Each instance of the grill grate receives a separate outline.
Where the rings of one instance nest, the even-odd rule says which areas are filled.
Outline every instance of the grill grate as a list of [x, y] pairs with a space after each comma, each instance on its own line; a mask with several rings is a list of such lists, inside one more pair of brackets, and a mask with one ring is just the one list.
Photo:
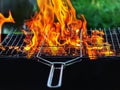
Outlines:
[[[26, 56], [26, 52], [23, 51], [23, 49], [26, 44], [24, 42], [25, 35], [23, 34], [14, 34], [14, 31], [15, 33], [17, 29], [11, 29], [10, 33], [6, 35], [2, 35], [3, 39], [0, 47], [0, 56], [9, 56], [11, 57]], [[101, 29], [103, 28], [95, 29], [91, 29], [86, 31], [89, 33], [86, 33], [90, 36], [94, 35], [93, 34], [92, 31], [94, 30], [103, 31], [104, 33], [104, 35], [102, 35], [102, 32], [99, 36], [103, 37], [104, 39], [104, 44], [101, 45], [104, 47], [106, 47], [106, 43], [110, 44], [110, 49], [108, 49], [114, 52], [114, 54], [112, 56], [119, 56], [120, 54], [120, 27], [116, 28], [107, 28]], [[66, 50], [67, 51], [67, 55], [62, 51], [63, 52], [55, 56], [73, 56], [88, 57], [87, 53], [86, 46], [85, 47], [81, 41], [79, 46], [77, 46], [75, 47], [80, 49], [79, 50], [75, 50], [77, 49], [71, 47]], [[43, 44], [40, 48], [39, 53], [38, 51], [37, 56], [51, 56], [51, 54], [46, 50], [50, 50], [48, 48], [56, 49], [55, 48], [57, 47], [58, 48], [58, 46], [55, 46], [49, 47], [45, 45], [45, 41], [44, 39]], [[101, 51], [98, 49], [97, 50], [96, 52], [101, 52], [105, 50], [104, 49]], [[66, 49], [66, 46], [62, 46], [64, 47], [59, 47], [60, 48]], [[30, 40], [31, 40], [33, 35], [31, 34]], [[94, 38], [91, 38], [90, 42], [94, 41], [92, 39]], [[82, 35], [80, 35], [81, 40], [82, 39]], [[110, 53], [109, 52], [108, 56], [111, 56]], [[94, 45], [90, 44], [91, 47]], [[97, 49], [98, 47], [99, 48], [99, 45], [97, 45]], [[86, 38], [86, 42], [87, 40], [89, 38]], [[101, 57], [99, 54], [98, 57]], [[44, 50], [44, 54], [43, 52]], [[104, 57], [103, 55], [102, 57]], [[94, 58], [94, 55], [93, 56]]]
[[[46, 37], [42, 44], [38, 53], [37, 52], [37, 57], [46, 56], [46, 57], [49, 56], [47, 57], [51, 56], [49, 57], [54, 56], [52, 57], [56, 56], [54, 57], [58, 56], [57, 57], [61, 56], [59, 57], [70, 56], [68, 57], [77, 56], [82, 57], [83, 52], [82, 51], [82, 31], [81, 29], [80, 36], [80, 41], [79, 45], [76, 45], [76, 47], [66, 46], [67, 45], [61, 46], [56, 46], [58, 45], [54, 46], [56, 45], [52, 46], [47, 46], [46, 41]], [[61, 49], [56, 52], [57, 54], [56, 55], [52, 55], [51, 52], [52, 51], [48, 51], [52, 49], [55, 50], [57, 48]], [[59, 42], [62, 42], [62, 40], [59, 40]], [[72, 37], [72, 34], [71, 35]], [[75, 49], [76, 48], [78, 49]]]
[[116, 56], [119, 56], [120, 54], [120, 38], [119, 40], [120, 36], [120, 28], [114, 29], [116, 28], [112, 29], [109, 28], [108, 30], [106, 29], [104, 30], [105, 34], [105, 38], [106, 36], [105, 41], [110, 43], [111, 47], [111, 48], [114, 52], [115, 57]]
[[0, 49], [0, 56], [3, 57], [1, 56], [6, 57], [20, 57], [20, 56], [24, 57], [25, 56], [25, 52], [23, 52], [23, 48], [25, 45], [24, 41], [25, 35], [23, 34], [13, 34], [17, 31], [17, 27], [16, 29], [14, 28], [10, 30], [9, 34], [2, 34], [2, 38], [3, 38]]
[[[107, 55], [108, 56], [111, 57], [116, 56], [114, 57], [120, 56], [120, 28], [114, 29], [107, 28], [109, 29], [105, 29], [98, 28], [100, 29], [96, 29], [92, 30], [93, 29], [87, 30], [87, 38], [84, 38], [82, 35], [82, 31], [81, 29], [80, 36], [80, 41], [79, 45], [76, 45], [76, 47], [68, 47], [64, 46], [60, 47], [56, 46], [52, 46], [50, 47], [46, 45], [46, 38], [43, 41], [41, 47], [34, 48], [39, 50], [36, 54], [35, 52], [35, 57], [37, 57], [37, 61], [42, 63], [51, 67], [48, 79], [47, 86], [51, 88], [55, 88], [60, 87], [62, 83], [62, 79], [63, 71], [64, 67], [75, 63], [78, 62], [82, 61], [83, 58], [93, 58], [97, 56], [97, 58], [102, 57], [102, 58], [107, 56], [101, 54], [99, 54], [107, 50]], [[12, 32], [4, 36], [3, 40], [0, 47], [0, 58], [3, 57], [16, 57], [14, 58], [26, 57], [29, 52], [24, 52], [23, 50], [25, 46], [26, 45], [24, 41], [25, 35], [23, 34], [15, 34], [13, 33], [17, 30], [15, 29], [10, 31]], [[55, 49], [56, 48], [60, 48], [64, 49], [59, 55], [59, 53], [56, 55], [51, 55], [51, 53], [49, 53], [49, 48]], [[54, 75], [57, 70], [58, 79], [56, 84], [53, 83], [54, 79], [56, 82], [56, 79]], [[29, 40], [32, 40], [33, 35], [31, 32]], [[89, 50], [87, 49], [92, 49], [90, 50], [91, 54], [90, 55], [88, 54]], [[86, 46], [85, 42], [87, 42], [88, 46]], [[111, 52], [113, 52], [115, 53], [111, 55]], [[97, 40], [98, 38], [103, 40]], [[94, 54], [94, 52], [91, 51], [95, 51], [96, 54]], [[102, 46], [102, 49], [98, 49], [101, 48]], [[79, 49], [74, 49], [77, 48]], [[65, 52], [63, 51], [66, 50]]]
[[[101, 31], [103, 31], [104, 35], [102, 35], [102, 33], [99, 35], [99, 36], [103, 37], [104, 41], [103, 39], [104, 43], [102, 43], [102, 45], [103, 49], [101, 50], [97, 49], [97, 52], [99, 53], [104, 51], [105, 50], [104, 46], [105, 48], [107, 43], [108, 44], [110, 45], [110, 49], [108, 49], [108, 55], [107, 56], [119, 56], [120, 54], [120, 38], [119, 40], [120, 36], [120, 28], [119, 27], [117, 28], [108, 28], [100, 29], [102, 28], [97, 29], [99, 31], [103, 32]], [[88, 33], [91, 37], [92, 35], [92, 31], [93, 31], [91, 28], [89, 31], [88, 29]], [[98, 54], [97, 56], [98, 57], [103, 57], [101, 58], [106, 57], [106, 56], [102, 56]], [[96, 48], [99, 48], [99, 44], [95, 45], [98, 47]], [[111, 51], [115, 53], [112, 55], [111, 55]], [[91, 38], [91, 42], [92, 42], [94, 38]], [[95, 55], [91, 56], [91, 57], [95, 57], [93, 56]], [[97, 31], [96, 30], [96, 29], [93, 30]], [[90, 45], [91, 47], [93, 46], [91, 45]]]

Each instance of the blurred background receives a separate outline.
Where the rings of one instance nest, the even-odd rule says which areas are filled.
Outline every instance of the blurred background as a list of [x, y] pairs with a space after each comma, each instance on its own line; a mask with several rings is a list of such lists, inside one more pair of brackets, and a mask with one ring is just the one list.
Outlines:
[[[85, 14], [84, 15], [87, 20], [87, 28], [93, 28], [102, 27], [100, 28], [106, 27], [104, 28], [113, 27], [119, 27], [120, 25], [120, 20], [119, 15], [120, 17], [120, 0], [83, 0], [85, 1], [81, 0], [71, 0], [71, 1], [73, 5], [76, 10], [77, 14], [78, 17], [80, 13], [81, 14]], [[12, 10], [13, 16], [18, 25], [22, 24], [24, 20], [29, 18], [34, 15], [34, 11], [35, 12], [38, 10], [36, 0], [0, 0], [0, 12], [4, 13], [6, 16], [6, 12], [7, 14], [9, 10]]]

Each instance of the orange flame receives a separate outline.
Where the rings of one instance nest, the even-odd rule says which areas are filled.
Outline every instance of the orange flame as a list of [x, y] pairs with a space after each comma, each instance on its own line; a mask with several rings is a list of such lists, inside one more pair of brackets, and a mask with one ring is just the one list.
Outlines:
[[[25, 50], [30, 52], [28, 57], [31, 57], [35, 52], [39, 50], [43, 43], [44, 40], [46, 44], [44, 45], [49, 46], [50, 51], [47, 47], [48, 52], [49, 50], [52, 54], [52, 55], [56, 55], [58, 53], [63, 52], [65, 53], [63, 48], [62, 47], [66, 45], [76, 48], [75, 47], [80, 44], [79, 33], [80, 35], [80, 30], [83, 29], [83, 34], [85, 37], [86, 29], [86, 21], [83, 15], [81, 15], [81, 16], [83, 20], [80, 20], [76, 19], [76, 13], [70, 1], [71, 0], [62, 1], [64, 0], [47, 0], [41, 1], [43, 0], [37, 0], [39, 8], [40, 8], [40, 12], [36, 13], [36, 14], [31, 20], [27, 21], [26, 20], [26, 25], [29, 27], [33, 34], [34, 35], [31, 41], [26, 45]], [[27, 41], [27, 38], [26, 39], [25, 41]], [[25, 42], [27, 43], [29, 42]], [[47, 52], [46, 50], [45, 51]]]
[[[72, 49], [76, 51], [77, 51], [77, 53], [73, 51], [72, 51], [71, 55], [74, 56], [75, 56], [79, 55], [81, 47], [81, 41], [82, 43], [82, 51], [85, 51], [88, 56], [91, 60], [95, 59], [99, 56], [109, 56], [114, 55], [114, 53], [111, 49], [110, 47], [111, 45], [107, 42], [104, 41], [104, 32], [102, 31], [96, 30], [92, 30], [92, 35], [88, 35], [87, 32], [86, 25], [87, 23], [85, 18], [82, 14], [81, 17], [81, 19], [77, 19], [76, 16], [76, 12], [71, 3], [70, 0], [37, 0], [38, 6], [40, 11], [35, 14], [30, 20], [25, 21], [26, 26], [27, 25], [30, 30], [30, 32], [28, 32], [24, 30], [22, 30], [23, 32], [26, 36], [24, 40], [24, 41], [26, 44], [25, 48], [24, 46], [24, 51], [28, 53], [28, 58], [32, 57], [36, 52], [39, 52], [43, 47], [42, 51], [43, 53], [53, 55], [53, 56], [60, 55], [64, 55], [64, 56], [68, 55], [68, 50]], [[6, 18], [0, 13], [0, 35], [1, 35], [2, 25], [6, 22], [13, 22], [14, 24], [14, 21], [12, 17], [11, 12], [9, 12], [9, 16], [10, 17]], [[13, 48], [18, 49], [18, 47], [10, 47], [8, 48]], [[33, 35], [31, 40], [30, 41], [31, 33]], [[82, 40], [80, 39], [81, 37], [81, 31], [82, 33]], [[0, 37], [0, 43], [1, 41], [1, 36]]]
[[104, 37], [103, 39], [104, 33], [105, 32], [97, 30], [93, 30], [92, 32], [92, 36], [87, 36], [87, 40], [85, 44], [86, 46], [88, 55], [90, 59], [96, 59], [99, 55], [99, 57], [102, 56], [109, 56], [114, 55], [113, 51], [110, 50], [110, 46], [111, 46], [108, 42], [104, 42]]
[[[86, 20], [83, 15], [81, 15], [81, 19], [77, 19], [76, 16], [76, 12], [71, 3], [70, 0], [37, 0], [38, 6], [40, 10], [31, 20], [26, 21], [26, 24], [29, 28], [33, 34], [33, 37], [31, 41], [28, 41], [29, 37], [29, 33], [27, 36], [27, 32], [23, 31], [26, 35], [25, 41], [27, 44], [24, 50], [29, 52], [28, 57], [31, 57], [34, 53], [39, 51], [41, 46], [44, 46], [43, 52], [50, 53], [50, 55], [67, 55], [67, 54], [66, 50], [69, 48], [73, 48], [77, 50], [80, 50], [80, 42], [84, 43], [83, 44], [86, 48], [87, 53], [90, 59], [96, 59], [98, 55], [99, 56], [108, 56], [113, 55], [113, 53], [110, 49], [110, 44], [105, 42], [103, 37], [105, 32], [96, 30], [97, 31], [92, 31], [92, 36], [87, 35], [86, 26], [87, 23]], [[82, 29], [82, 40], [81, 42], [80, 39], [80, 32]], [[75, 53], [71, 55], [78, 55]], [[48, 46], [47, 47], [47, 48], [44, 47]], [[83, 46], [82, 49], [84, 49]]]
[[2, 31], [2, 27], [5, 22], [10, 22], [15, 23], [15, 22], [10, 11], [9, 10], [9, 14], [8, 18], [4, 17], [2, 13], [0, 13], [0, 44], [1, 42], [1, 37]]

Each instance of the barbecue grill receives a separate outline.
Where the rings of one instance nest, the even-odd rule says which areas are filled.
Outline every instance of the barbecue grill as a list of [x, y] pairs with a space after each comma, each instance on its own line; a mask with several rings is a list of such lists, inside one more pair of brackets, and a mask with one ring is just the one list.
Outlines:
[[[40, 48], [39, 47], [39, 52], [35, 53], [32, 58], [36, 60], [37, 58], [37, 61], [42, 63], [46, 65], [51, 67], [48, 79], [47, 86], [51, 88], [56, 88], [61, 86], [62, 82], [63, 69], [67, 66], [71, 65], [72, 64], [76, 63], [89, 58], [88, 54], [82, 41], [82, 30], [81, 28], [79, 36], [80, 38], [80, 42], [79, 46], [75, 46], [80, 49], [78, 50], [77, 50], [71, 47], [72, 48], [67, 49], [67, 55], [64, 55], [64, 52], [59, 54], [55, 56], [50, 54], [47, 52], [47, 48], [53, 48], [53, 49], [58, 46], [49, 47], [45, 45], [45, 39], [43, 42]], [[11, 27], [10, 30], [9, 34], [2, 34], [2, 40], [0, 48], [0, 58], [18, 58], [22, 57], [23, 58], [27, 58], [27, 54], [30, 52], [26, 52], [23, 50], [26, 43], [24, 41], [25, 35], [23, 34], [15, 34], [15, 33], [17, 29]], [[111, 46], [110, 47], [110, 52], [112, 51], [115, 53], [111, 55], [112, 54], [108, 53], [107, 56], [102, 56], [98, 54], [96, 59], [99, 58], [104, 58], [119, 57], [120, 51], [120, 39], [119, 41], [120, 35], [120, 28], [104, 28], [101, 28], [97, 29], [93, 29], [95, 30], [102, 31], [104, 32], [104, 36], [100, 35], [104, 38], [104, 42], [108, 42]], [[91, 36], [93, 31], [92, 29], [88, 30], [87, 29], [87, 34]], [[29, 39], [31, 40], [33, 36], [32, 32]], [[102, 52], [99, 50], [95, 51], [98, 52]], [[43, 50], [46, 50], [46, 52], [43, 52]], [[95, 57], [93, 56], [95, 55], [91, 56], [89, 57]], [[27, 30], [27, 29], [23, 27], [23, 28]], [[103, 43], [103, 47], [105, 46]], [[65, 46], [62, 48], [66, 48]], [[87, 42], [87, 37], [86, 40]], [[76, 53], [78, 54], [73, 54]], [[103, 50], [104, 52], [104, 49]], [[55, 74], [56, 73], [58, 74]]]

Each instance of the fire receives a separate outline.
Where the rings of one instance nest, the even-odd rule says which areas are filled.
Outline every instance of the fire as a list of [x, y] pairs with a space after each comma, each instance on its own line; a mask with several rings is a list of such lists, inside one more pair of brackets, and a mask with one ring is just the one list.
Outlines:
[[[96, 59], [98, 55], [99, 56], [103, 56], [101, 55], [108, 56], [113, 54], [112, 50], [111, 52], [110, 49], [110, 44], [104, 42], [104, 37], [103, 39], [104, 32], [94, 31], [92, 32], [92, 36], [87, 35], [86, 26], [87, 23], [86, 20], [83, 15], [81, 15], [81, 19], [77, 19], [76, 16], [76, 12], [71, 3], [70, 0], [37, 0], [38, 6], [40, 10], [35, 16], [31, 18], [31, 20], [26, 21], [26, 25], [27, 25], [33, 34], [33, 37], [31, 41], [28, 41], [29, 37], [29, 33], [27, 36], [27, 32], [24, 31], [26, 34], [25, 42], [27, 43], [26, 47], [23, 49], [28, 52], [29, 52], [28, 57], [31, 57], [36, 52], [38, 52], [43, 46], [42, 52], [49, 55], [49, 54], [54, 56], [57, 55], [68, 55], [67, 51], [69, 48], [73, 48], [77, 51], [78, 50], [80, 50], [80, 42], [81, 42], [86, 46], [86, 50], [88, 55], [90, 59]], [[82, 29], [82, 41], [80, 41], [80, 33]], [[80, 55], [75, 53], [74, 53], [71, 55]], [[82, 49], [84, 49], [83, 47]], [[103, 36], [100, 36], [101, 35]]]
[[1, 37], [2, 31], [2, 27], [5, 22], [10, 22], [15, 23], [15, 22], [10, 11], [9, 12], [9, 16], [7, 18], [2, 15], [4, 14], [0, 13], [0, 44], [1, 42]]
[[[36, 51], [37, 53], [41, 46], [46, 46], [50, 48], [48, 48], [42, 51], [44, 52], [48, 52], [52, 54], [52, 55], [56, 55], [61, 52], [65, 54], [66, 56], [66, 53], [64, 47], [64, 46], [73, 47], [77, 49], [79, 47], [75, 47], [80, 44], [80, 38], [79, 36], [81, 28], [84, 31], [83, 34], [85, 36], [86, 25], [86, 21], [83, 15], [81, 15], [82, 20], [80, 20], [76, 19], [76, 14], [75, 10], [72, 5], [70, 1], [71, 0], [65, 0], [67, 1], [61, 0], [47, 0], [41, 1], [43, 0], [37, 0], [40, 11], [33, 17], [32, 18], [31, 20], [27, 21], [26, 20], [26, 24], [30, 29], [34, 36], [33, 37], [31, 41], [25, 43], [28, 43], [25, 48], [26, 51], [29, 51], [29, 53], [28, 57], [31, 57]], [[27, 39], [26, 37], [25, 41], [29, 41]], [[44, 42], [44, 45], [43, 44]]]
[[107, 42], [105, 42], [103, 36], [104, 36], [104, 32], [102, 31], [96, 30], [92, 30], [92, 36], [88, 35], [87, 38], [86, 42], [85, 43], [87, 50], [88, 55], [90, 59], [96, 59], [99, 55], [99, 57], [104, 56], [109, 56], [114, 55], [113, 51], [110, 50], [110, 46], [112, 46]]
[[[88, 35], [87, 32], [86, 25], [87, 23], [85, 18], [82, 14], [80, 19], [77, 19], [76, 14], [76, 12], [71, 3], [70, 0], [37, 0], [38, 5], [39, 9], [39, 12], [36, 12], [34, 16], [29, 20], [26, 20], [25, 23], [29, 29], [31, 31], [22, 30], [26, 37], [25, 37], [24, 41], [26, 44], [25, 48], [24, 46], [24, 50], [27, 54], [28, 59], [29, 58], [33, 56], [34, 54], [39, 52], [39, 51], [46, 55], [55, 56], [63, 55], [65, 56], [69, 55], [76, 56], [80, 55], [80, 50], [85, 51], [88, 56], [91, 60], [95, 59], [99, 56], [109, 56], [114, 55], [114, 53], [111, 49], [110, 47], [111, 45], [107, 42], [105, 42], [104, 37], [104, 32], [102, 31], [96, 30], [92, 30], [92, 35]], [[14, 21], [12, 17], [11, 12], [9, 12], [9, 16], [10, 17], [6, 18], [0, 13], [0, 34], [1, 32], [3, 23], [8, 22], [13, 22], [14, 24]], [[32, 38], [30, 41], [31, 35], [32, 33]], [[0, 37], [0, 43], [1, 41], [1, 35]], [[82, 39], [80, 39], [81, 37], [82, 34]], [[81, 45], [82, 42], [82, 47]]]

